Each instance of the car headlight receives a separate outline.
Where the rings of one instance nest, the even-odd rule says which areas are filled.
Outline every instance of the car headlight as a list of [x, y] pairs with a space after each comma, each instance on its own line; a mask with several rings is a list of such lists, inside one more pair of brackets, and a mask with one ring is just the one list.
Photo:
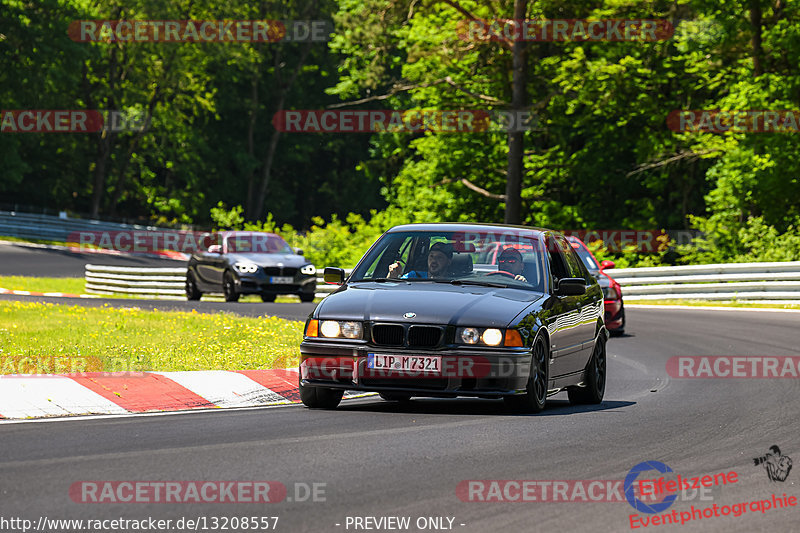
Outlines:
[[319, 332], [322, 337], [331, 338], [361, 339], [363, 335], [363, 328], [361, 322], [349, 321], [324, 320], [319, 323]]
[[300, 270], [303, 275], [312, 275], [316, 274], [316, 267], [311, 264], [303, 266]]
[[241, 273], [254, 273], [258, 271], [258, 266], [253, 263], [246, 263], [238, 262], [234, 264], [234, 269]]
[[503, 336], [502, 332], [498, 329], [493, 328], [489, 328], [484, 331], [481, 337], [482, 341], [486, 344], [492, 346], [497, 346], [502, 342]]
[[609, 300], [618, 300], [619, 296], [615, 288], [611, 286], [607, 287], [602, 287], [602, 291], [603, 293], [604, 299]]
[[487, 346], [499, 346], [502, 344], [507, 347], [519, 347], [523, 346], [522, 338], [517, 330], [513, 329], [503, 330], [495, 328], [486, 328], [466, 327], [456, 329], [456, 342], [459, 343], [473, 345], [481, 344]]
[[460, 337], [463, 342], [467, 344], [477, 344], [480, 339], [480, 333], [477, 328], [468, 327], [461, 330]]

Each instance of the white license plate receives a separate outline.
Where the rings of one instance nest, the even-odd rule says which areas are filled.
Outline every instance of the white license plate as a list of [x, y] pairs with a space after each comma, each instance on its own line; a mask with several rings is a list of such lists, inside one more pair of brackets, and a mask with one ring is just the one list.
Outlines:
[[293, 277], [285, 276], [272, 276], [270, 279], [270, 283], [275, 284], [292, 284], [294, 283], [294, 279]]
[[367, 368], [379, 370], [388, 370], [414, 372], [437, 373], [441, 372], [441, 356], [429, 356], [407, 355], [385, 354], [368, 353], [367, 364]]

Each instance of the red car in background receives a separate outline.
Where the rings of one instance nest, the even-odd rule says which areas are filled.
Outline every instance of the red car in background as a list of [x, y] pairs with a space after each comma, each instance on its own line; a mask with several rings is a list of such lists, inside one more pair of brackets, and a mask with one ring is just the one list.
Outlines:
[[576, 237], [567, 235], [567, 239], [580, 257], [589, 271], [598, 281], [602, 289], [604, 297], [604, 319], [606, 327], [611, 334], [617, 336], [624, 334], [625, 326], [625, 314], [621, 286], [604, 271], [615, 267], [614, 262], [607, 260], [599, 263], [584, 243]]

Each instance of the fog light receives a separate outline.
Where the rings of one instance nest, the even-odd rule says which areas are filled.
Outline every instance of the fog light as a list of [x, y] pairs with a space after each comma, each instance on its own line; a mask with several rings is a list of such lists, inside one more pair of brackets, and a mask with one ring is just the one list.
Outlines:
[[338, 321], [331, 321], [330, 320], [321, 322], [320, 327], [320, 331], [322, 336], [330, 338], [338, 337], [340, 333], [340, 327]]
[[341, 332], [344, 337], [352, 339], [357, 339], [361, 338], [362, 330], [361, 324], [357, 322], [344, 322], [341, 328]]
[[492, 346], [496, 346], [500, 344], [502, 340], [502, 332], [498, 329], [491, 328], [485, 330], [482, 336], [482, 339], [485, 344]]
[[469, 328], [464, 328], [461, 332], [461, 338], [464, 343], [469, 344], [476, 344], [480, 338], [480, 334], [477, 328], [467, 327]]

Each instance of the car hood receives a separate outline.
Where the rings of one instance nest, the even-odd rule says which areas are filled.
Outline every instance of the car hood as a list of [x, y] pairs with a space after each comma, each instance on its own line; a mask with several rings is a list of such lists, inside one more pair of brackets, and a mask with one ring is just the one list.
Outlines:
[[[427, 282], [399, 282], [370, 283], [366, 282], [346, 286], [323, 300], [315, 310], [314, 316], [323, 319], [381, 321], [469, 326], [504, 327], [510, 324], [514, 318], [543, 297], [542, 293], [528, 290], [474, 286], [458, 286]], [[404, 318], [405, 313], [415, 313], [414, 318]]]
[[237, 262], [252, 263], [262, 267], [269, 266], [300, 267], [310, 263], [304, 256], [289, 254], [262, 254], [240, 253], [230, 253], [225, 255], [231, 265]]

